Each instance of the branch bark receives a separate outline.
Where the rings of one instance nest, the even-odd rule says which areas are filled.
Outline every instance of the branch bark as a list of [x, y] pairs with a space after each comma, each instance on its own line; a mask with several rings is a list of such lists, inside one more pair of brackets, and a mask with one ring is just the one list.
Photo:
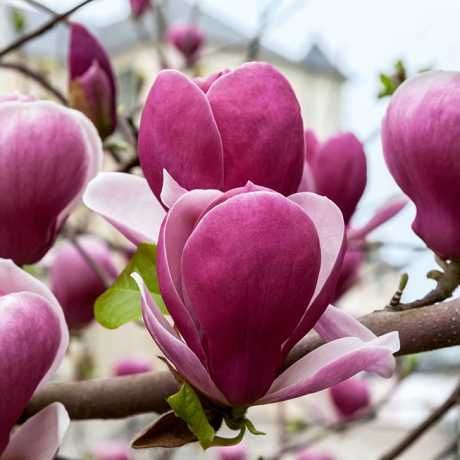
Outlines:
[[[72, 383], [50, 383], [36, 393], [26, 408], [22, 417], [22, 422], [52, 402], [58, 401], [64, 404], [72, 419], [76, 420], [102, 418], [122, 418], [138, 414], [152, 412], [160, 413], [168, 409], [165, 398], [176, 392], [178, 388], [177, 384], [170, 372], [162, 372], [132, 376], [94, 380]], [[362, 317], [361, 322], [371, 329], [375, 334], [380, 335], [395, 330], [400, 332], [401, 347], [399, 355], [412, 354], [456, 345], [460, 345], [460, 299], [409, 311], [397, 312], [378, 311]], [[285, 368], [322, 344], [321, 339], [313, 334], [297, 344], [288, 356]]]

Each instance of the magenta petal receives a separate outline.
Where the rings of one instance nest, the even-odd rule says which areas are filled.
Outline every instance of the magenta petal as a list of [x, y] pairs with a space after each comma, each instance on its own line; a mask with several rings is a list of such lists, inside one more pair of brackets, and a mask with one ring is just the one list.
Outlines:
[[171, 326], [163, 316], [151, 295], [145, 287], [143, 280], [137, 273], [133, 273], [132, 275], [139, 287], [141, 293], [142, 305], [142, 309], [145, 323], [152, 337], [170, 362], [174, 365], [179, 373], [197, 389], [216, 401], [226, 404], [226, 400], [214, 383], [203, 365], [195, 354], [180, 338]]
[[345, 227], [342, 215], [339, 209], [331, 200], [312, 193], [297, 193], [288, 198], [301, 207], [314, 223], [319, 239], [321, 251], [321, 267], [316, 288], [309, 307], [300, 321], [296, 330], [289, 339], [284, 348], [286, 352], [299, 340], [313, 327], [330, 302], [334, 298], [337, 281], [340, 273], [345, 245]]
[[371, 405], [371, 396], [368, 383], [360, 377], [354, 377], [343, 381], [336, 385], [332, 386], [329, 390], [329, 394], [336, 410], [338, 414], [341, 418], [348, 419], [357, 415]]
[[316, 185], [316, 192], [329, 198], [337, 204], [341, 210], [346, 224], [349, 222], [364, 191], [367, 180], [367, 174], [366, 157], [362, 143], [351, 133], [342, 133], [330, 138], [318, 148], [312, 160], [311, 165]]
[[2, 353], [0, 364], [0, 454], [7, 445], [10, 431], [30, 399], [33, 393], [52, 367], [59, 350], [61, 339], [61, 330], [59, 320], [53, 308], [45, 298], [30, 292], [19, 292], [0, 296], [0, 349]]
[[234, 71], [223, 75], [213, 83], [207, 94], [222, 139], [224, 154], [225, 190], [245, 185], [248, 180], [262, 186], [268, 187], [285, 195], [296, 192], [302, 175], [304, 155], [303, 127], [299, 104], [289, 82], [271, 64], [261, 63], [250, 63], [243, 65]]
[[25, 422], [23, 426], [19, 427], [12, 436], [7, 448], [2, 456], [2, 460], [52, 460], [60, 446], [70, 424], [70, 419], [64, 407], [61, 403], [52, 403], [37, 414]]
[[136, 245], [142, 242], [157, 242], [161, 223], [166, 213], [162, 206], [153, 194], [145, 179], [131, 174], [111, 172], [105, 172], [100, 174], [88, 184], [83, 199], [86, 206], [106, 219], [125, 236]]
[[331, 300], [332, 303], [339, 299], [349, 290], [354, 286], [359, 279], [361, 269], [364, 262], [364, 252], [359, 248], [348, 248], [345, 253], [343, 261], [338, 278], [334, 296]]
[[158, 76], [148, 96], [141, 119], [138, 149], [140, 160], [144, 174], [156, 196], [160, 198], [163, 181], [163, 169], [166, 169], [171, 176], [186, 189], [209, 188], [221, 188], [223, 183], [223, 163], [221, 139], [207, 98], [197, 85], [185, 76], [175, 70], [163, 70]]
[[305, 159], [310, 165], [320, 146], [320, 143], [314, 131], [310, 129], [306, 129], [304, 133], [305, 151]]
[[157, 270], [161, 292], [170, 313], [176, 325], [190, 348], [203, 360], [204, 356], [199, 331], [199, 325], [192, 311], [187, 310], [182, 297], [182, 285], [180, 267], [183, 248], [194, 227], [203, 211], [223, 193], [216, 190], [194, 190], [187, 193], [178, 200], [170, 210], [162, 224], [158, 246]]
[[43, 380], [44, 381], [50, 378], [61, 363], [65, 355], [69, 340], [69, 333], [62, 308], [55, 297], [45, 284], [18, 267], [11, 260], [0, 259], [0, 296], [15, 293], [27, 292], [36, 294], [46, 300], [49, 305], [58, 319], [60, 328], [60, 344], [53, 363]]
[[182, 254], [182, 286], [189, 308], [194, 311], [203, 332], [203, 343], [207, 359], [207, 367], [214, 381], [232, 404], [243, 404], [252, 402], [264, 394], [275, 377], [282, 360], [281, 346], [291, 334], [303, 314], [315, 287], [320, 263], [318, 238], [313, 224], [301, 208], [277, 193], [261, 191], [236, 195], [208, 211], [199, 222], [188, 239]]
[[391, 354], [399, 350], [399, 338], [397, 332], [391, 332], [367, 342], [355, 337], [347, 337], [335, 340], [320, 347], [305, 356], [291, 366], [276, 379], [268, 392], [257, 404], [264, 404], [291, 399], [328, 388], [362, 371], [374, 372], [384, 377], [390, 377], [394, 371], [395, 361]]
[[355, 229], [350, 229], [347, 236], [349, 240], [357, 240], [365, 238], [368, 234], [398, 214], [406, 205], [408, 203], [408, 199], [404, 196], [399, 196], [401, 197], [392, 198], [376, 210], [376, 211], [372, 218], [362, 227]]

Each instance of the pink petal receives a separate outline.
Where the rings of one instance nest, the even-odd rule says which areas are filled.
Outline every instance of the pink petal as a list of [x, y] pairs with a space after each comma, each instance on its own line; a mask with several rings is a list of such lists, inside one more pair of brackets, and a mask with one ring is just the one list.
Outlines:
[[69, 333], [62, 308], [55, 297], [46, 285], [18, 267], [11, 260], [0, 259], [0, 300], [2, 295], [6, 295], [12, 293], [28, 292], [36, 294], [44, 298], [52, 309], [59, 322], [60, 330], [60, 344], [53, 363], [51, 367], [43, 379], [44, 382], [51, 377], [60, 365], [65, 355], [69, 341]]
[[54, 363], [62, 341], [59, 320], [52, 305], [43, 297], [31, 292], [19, 292], [0, 296], [0, 348], [2, 355], [0, 363], [0, 454], [8, 442], [9, 433], [36, 389], [49, 372]]
[[[96, 131], [88, 119], [78, 112], [48, 101], [34, 101], [15, 100], [0, 103], [0, 121], [2, 128], [0, 135], [0, 142], [3, 147], [0, 159], [0, 221], [3, 222], [0, 232], [0, 257], [13, 259], [17, 264], [33, 263], [41, 259], [54, 242], [58, 231], [64, 219], [79, 201], [87, 182], [100, 166], [102, 161], [102, 147]], [[26, 130], [30, 135], [24, 136]]]
[[191, 311], [187, 309], [182, 299], [182, 287], [180, 266], [183, 248], [194, 227], [203, 211], [223, 193], [216, 190], [194, 190], [187, 193], [178, 200], [170, 210], [165, 219], [161, 228], [158, 249], [157, 270], [161, 292], [169, 311], [177, 326], [189, 347], [203, 360], [204, 355], [198, 331], [198, 324]]
[[183, 295], [190, 310], [194, 311], [201, 329], [207, 361], [207, 367], [213, 379], [231, 403], [241, 405], [254, 401], [266, 392], [275, 377], [282, 360], [281, 346], [291, 334], [302, 316], [315, 288], [320, 264], [320, 250], [315, 228], [302, 209], [278, 193], [259, 191], [235, 195], [208, 211], [195, 227], [184, 248], [182, 255], [182, 281]]
[[160, 72], [148, 96], [141, 119], [138, 148], [139, 156], [144, 174], [155, 195], [160, 198], [163, 180], [163, 169], [166, 169], [171, 176], [186, 189], [209, 188], [221, 188], [223, 184], [223, 163], [221, 138], [208, 101], [202, 90], [187, 77], [174, 70], [165, 70]]
[[314, 177], [310, 166], [306, 160], [304, 163], [303, 174], [300, 182], [298, 188], [297, 192], [315, 192], [316, 190], [316, 186]]
[[262, 186], [268, 187], [285, 195], [296, 192], [302, 175], [304, 155], [303, 125], [298, 101], [289, 83], [282, 74], [268, 63], [246, 63], [234, 71], [223, 75], [212, 84], [207, 94], [222, 139], [224, 154], [225, 190], [245, 185], [248, 180]]
[[146, 180], [140, 177], [131, 174], [112, 172], [105, 172], [100, 174], [89, 183], [84, 195], [83, 200], [86, 206], [106, 219], [127, 238], [136, 245], [142, 242], [157, 242], [161, 223], [166, 213], [161, 205], [151, 191]]
[[155, 342], [162, 351], [167, 359], [174, 365], [179, 373], [197, 389], [216, 401], [226, 404], [226, 399], [215, 385], [204, 366], [192, 350], [182, 341], [174, 330], [161, 313], [153, 298], [145, 287], [142, 277], [134, 272], [132, 276], [138, 285], [141, 295], [143, 316], [146, 326]]
[[384, 377], [390, 377], [394, 371], [395, 361], [391, 354], [399, 350], [399, 337], [397, 332], [391, 332], [367, 342], [355, 337], [345, 337], [323, 345], [302, 358], [291, 366], [276, 379], [268, 392], [257, 404], [265, 404], [294, 398], [325, 389], [334, 385], [362, 371], [374, 372]]
[[314, 131], [310, 129], [306, 129], [304, 132], [305, 152], [305, 159], [310, 165], [320, 146], [320, 143]]
[[321, 252], [321, 267], [316, 288], [309, 307], [306, 311], [296, 330], [285, 346], [286, 352], [312, 328], [334, 296], [337, 280], [339, 276], [343, 257], [345, 242], [345, 227], [342, 215], [339, 209], [331, 200], [312, 193], [297, 193], [288, 198], [301, 206], [313, 222], [319, 237]]
[[6, 450], [2, 456], [2, 460], [52, 460], [61, 444], [70, 424], [70, 419], [64, 407], [61, 403], [52, 403], [33, 417], [28, 420], [19, 428], [13, 434]]
[[374, 230], [395, 216], [405, 207], [408, 202], [407, 198], [403, 196], [398, 196], [400, 197], [392, 198], [379, 208], [377, 210], [371, 219], [362, 227], [355, 229], [350, 229], [348, 232], [348, 240], [357, 239], [363, 239]]
[[163, 171], [163, 185], [161, 195], [161, 201], [167, 208], [171, 208], [176, 201], [183, 195], [188, 191], [174, 180], [174, 179], [168, 172], [165, 168]]

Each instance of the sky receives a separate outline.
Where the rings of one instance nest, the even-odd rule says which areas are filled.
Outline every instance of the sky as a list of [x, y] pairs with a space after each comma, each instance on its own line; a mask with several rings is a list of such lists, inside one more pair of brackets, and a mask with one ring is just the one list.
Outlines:
[[[331, 59], [349, 79], [344, 87], [342, 129], [352, 131], [363, 140], [379, 126], [388, 101], [377, 101], [378, 73], [389, 69], [397, 58], [403, 58], [411, 74], [419, 69], [429, 67], [456, 70], [460, 70], [460, 0], [232, 0], [194, 0], [203, 10], [224, 20], [251, 36], [257, 29], [263, 12], [269, 3], [272, 12], [262, 43], [295, 59], [303, 58], [312, 42], [318, 42]], [[366, 218], [375, 206], [399, 190], [386, 169], [381, 150], [379, 137], [366, 145], [368, 161], [368, 186], [357, 215], [358, 221]], [[89, 23], [98, 24], [109, 23], [129, 14], [129, 0], [97, 0], [77, 14], [77, 19]], [[414, 209], [409, 206], [400, 216], [375, 233], [374, 237], [379, 240], [403, 242], [416, 245], [423, 245], [409, 228], [414, 215]], [[399, 250], [386, 250], [383, 255], [389, 261], [395, 264], [403, 264], [410, 260], [414, 261], [407, 267], [417, 281], [409, 284], [408, 295], [413, 295], [423, 281], [424, 274], [432, 265], [431, 257]], [[63, 10], [75, 4], [77, 0], [46, 0], [49, 6]]]

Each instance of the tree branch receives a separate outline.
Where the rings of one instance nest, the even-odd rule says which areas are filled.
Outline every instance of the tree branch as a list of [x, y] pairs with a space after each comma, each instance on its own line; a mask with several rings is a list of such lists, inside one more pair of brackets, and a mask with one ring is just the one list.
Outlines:
[[[177, 391], [177, 384], [170, 372], [161, 372], [133, 376], [85, 381], [74, 383], [50, 383], [37, 392], [25, 410], [21, 420], [27, 419], [52, 402], [59, 401], [67, 408], [71, 418], [76, 420], [100, 418], [121, 418], [148, 412], [162, 412], [168, 408], [164, 399]], [[412, 354], [456, 345], [460, 345], [460, 298], [448, 302], [409, 311], [397, 312], [378, 311], [361, 318], [361, 322], [371, 329], [375, 334], [380, 335], [395, 330], [400, 331], [401, 348], [399, 355]], [[297, 344], [288, 356], [286, 366], [290, 365], [322, 344], [321, 338], [313, 334]]]
[[54, 27], [61, 22], [66, 20], [68, 16], [72, 15], [77, 10], [93, 1], [94, 0], [84, 0], [67, 11], [52, 18], [36, 29], [26, 34], [21, 36], [9, 45], [4, 48], [0, 50], [0, 58], [2, 58], [6, 55], [15, 50], [22, 47], [23, 45], [45, 33]]

